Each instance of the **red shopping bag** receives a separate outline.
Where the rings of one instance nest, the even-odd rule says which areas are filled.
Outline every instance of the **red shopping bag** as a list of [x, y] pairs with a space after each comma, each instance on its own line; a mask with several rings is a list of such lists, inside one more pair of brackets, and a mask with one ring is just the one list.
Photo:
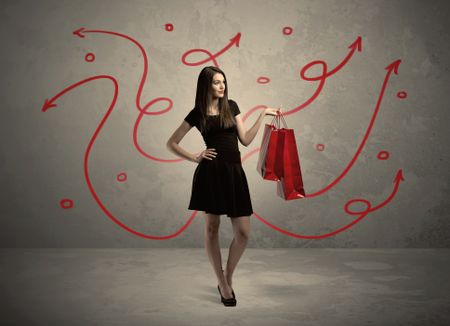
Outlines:
[[[276, 115], [270, 124], [265, 124], [265, 126], [261, 145], [259, 155], [257, 166], [257, 170], [262, 177], [267, 180], [272, 180], [276, 181], [280, 180], [280, 175], [276, 173], [275, 169], [277, 154], [278, 139], [279, 127], [279, 120]], [[274, 124], [274, 120], [276, 120], [278, 127]]]
[[283, 128], [279, 130], [277, 140], [278, 140], [275, 164], [275, 172], [280, 176], [280, 180], [277, 183], [277, 194], [286, 200], [296, 199], [305, 197], [303, 182], [301, 173], [300, 162], [295, 138], [294, 129]]

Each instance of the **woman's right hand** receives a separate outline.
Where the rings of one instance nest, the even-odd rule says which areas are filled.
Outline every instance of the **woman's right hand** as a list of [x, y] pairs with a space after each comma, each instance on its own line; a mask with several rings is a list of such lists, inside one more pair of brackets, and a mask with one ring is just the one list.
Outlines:
[[200, 153], [195, 159], [196, 162], [199, 163], [205, 158], [211, 160], [217, 156], [217, 153], [215, 149], [213, 148], [208, 148]]

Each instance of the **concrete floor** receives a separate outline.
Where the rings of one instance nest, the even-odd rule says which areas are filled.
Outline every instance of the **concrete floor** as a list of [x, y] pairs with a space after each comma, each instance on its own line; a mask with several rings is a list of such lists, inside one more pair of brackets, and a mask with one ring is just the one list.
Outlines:
[[[450, 325], [450, 281], [450, 249], [246, 249], [232, 281], [238, 302], [236, 307], [225, 307], [221, 304], [215, 277], [204, 250], [200, 249], [0, 249], [0, 286], [1, 296], [0, 325], [221, 325], [359, 325], [421, 325]], [[222, 260], [226, 260], [228, 249], [222, 248]]]

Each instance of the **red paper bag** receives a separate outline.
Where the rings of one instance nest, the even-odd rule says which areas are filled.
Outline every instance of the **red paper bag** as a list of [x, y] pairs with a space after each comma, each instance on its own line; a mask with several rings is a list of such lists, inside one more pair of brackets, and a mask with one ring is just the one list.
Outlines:
[[[273, 120], [271, 124], [265, 124], [264, 132], [260, 149], [258, 161], [257, 166], [257, 170], [262, 177], [267, 180], [272, 180], [276, 181], [280, 180], [280, 176], [275, 173], [275, 164], [276, 158], [278, 142], [278, 134], [279, 128], [273, 124]], [[274, 121], [275, 119], [278, 117], [274, 117]]]
[[282, 128], [278, 132], [277, 157], [275, 171], [280, 175], [280, 179], [277, 183], [277, 194], [286, 200], [296, 199], [305, 197], [305, 193], [303, 184], [297, 147], [295, 139], [294, 130], [292, 129]]

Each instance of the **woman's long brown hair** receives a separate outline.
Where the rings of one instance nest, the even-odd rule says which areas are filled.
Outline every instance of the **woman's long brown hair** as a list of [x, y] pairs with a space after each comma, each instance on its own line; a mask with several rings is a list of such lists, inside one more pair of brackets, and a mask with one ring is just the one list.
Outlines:
[[225, 83], [224, 97], [218, 99], [219, 118], [221, 127], [225, 128], [229, 128], [236, 124], [235, 119], [231, 112], [228, 101], [228, 88], [229, 88], [225, 74], [221, 69], [214, 66], [208, 66], [203, 68], [198, 77], [195, 104], [196, 108], [200, 110], [201, 116], [200, 121], [201, 133], [205, 130], [207, 110], [212, 101], [212, 87], [213, 77], [217, 72], [223, 75]]

